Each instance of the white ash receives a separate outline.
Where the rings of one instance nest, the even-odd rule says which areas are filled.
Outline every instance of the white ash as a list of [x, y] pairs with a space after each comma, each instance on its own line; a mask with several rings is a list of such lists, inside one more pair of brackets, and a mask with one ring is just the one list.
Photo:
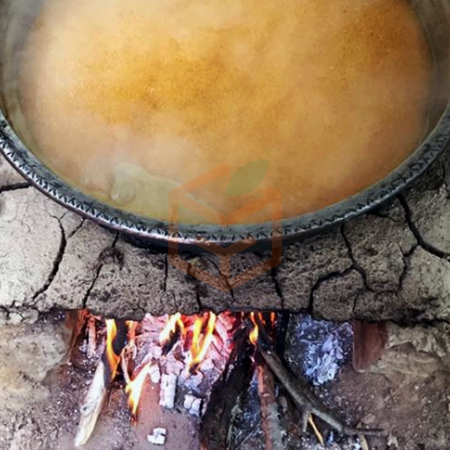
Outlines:
[[174, 374], [178, 376], [185, 369], [185, 365], [183, 362], [171, 357], [168, 355], [165, 361], [165, 369], [167, 373], [169, 373]]
[[177, 376], [174, 374], [163, 374], [161, 378], [160, 400], [159, 402], [160, 406], [169, 409], [173, 409], [175, 405], [175, 400], [177, 385]]
[[388, 447], [394, 449], [394, 448], [397, 449], [399, 448], [399, 444], [397, 438], [390, 433], [388, 437], [387, 442]]
[[184, 385], [188, 388], [194, 391], [199, 388], [199, 387], [203, 381], [204, 377], [202, 373], [198, 372], [194, 374], [188, 374], [185, 370], [179, 378], [179, 384], [183, 384]]
[[[334, 432], [331, 431], [325, 444], [325, 448], [333, 450], [363, 450], [359, 437], [348, 437], [344, 444], [339, 445], [335, 440], [336, 436]], [[317, 449], [323, 449], [324, 447], [320, 446], [320, 444], [317, 444]]]
[[339, 324], [326, 321], [313, 320], [310, 316], [297, 316], [295, 325], [290, 342], [291, 348], [289, 360], [294, 364], [300, 364], [303, 371], [313, 384], [319, 386], [335, 379], [340, 367], [345, 363], [351, 350], [352, 340], [352, 329], [349, 323]]
[[162, 356], [162, 348], [158, 345], [154, 345], [149, 349], [149, 353], [148, 354], [150, 358], [160, 360]]
[[202, 410], [207, 404], [207, 399], [213, 385], [222, 374], [230, 354], [232, 347], [231, 337], [235, 326], [234, 318], [225, 314], [223, 318], [220, 314], [216, 323], [216, 334], [203, 360], [199, 365], [195, 373], [189, 373], [188, 366], [191, 356], [182, 337], [178, 341], [167, 355], [162, 354], [163, 350], [159, 340], [160, 334], [167, 322], [167, 317], [159, 318], [147, 315], [139, 327], [136, 337], [138, 352], [136, 361], [139, 366], [146, 363], [150, 363], [149, 375], [152, 382], [156, 384], [160, 382], [160, 405], [165, 408], [172, 409], [176, 406], [183, 407], [185, 396], [194, 394], [204, 400], [196, 403], [192, 409], [191, 414], [200, 415]]
[[184, 408], [189, 411], [190, 415], [200, 416], [201, 409], [202, 403], [202, 399], [194, 396], [192, 395], [187, 394], [185, 397], [184, 402]]
[[215, 367], [214, 361], [212, 358], [208, 358], [203, 361], [201, 365], [201, 369], [203, 372], [207, 372], [212, 370], [216, 368]]
[[148, 372], [152, 383], [157, 384], [159, 383], [161, 379], [161, 375], [160, 368], [158, 364], [154, 364], [149, 367], [149, 371]]
[[330, 432], [327, 439], [326, 443], [326, 447], [330, 447], [334, 442], [335, 438], [334, 432], [332, 431], [330, 431]]
[[147, 436], [147, 440], [151, 443], [157, 445], [164, 446], [166, 441], [167, 430], [164, 428], [155, 428], [152, 433], [152, 434]]

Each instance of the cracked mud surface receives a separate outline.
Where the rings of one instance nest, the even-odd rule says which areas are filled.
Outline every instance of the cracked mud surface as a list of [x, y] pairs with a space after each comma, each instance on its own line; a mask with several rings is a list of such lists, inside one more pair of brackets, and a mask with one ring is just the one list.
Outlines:
[[[166, 253], [143, 246], [82, 219], [49, 200], [20, 178], [4, 160], [0, 159], [0, 323], [32, 322], [42, 313], [57, 309], [75, 309], [86, 307], [104, 315], [140, 320], [146, 312], [156, 315], [178, 311], [191, 314], [205, 308], [216, 310], [257, 308], [274, 309], [286, 308], [295, 312], [307, 310], [317, 317], [341, 321], [355, 318], [371, 320], [393, 320], [399, 322], [450, 321], [450, 152], [446, 152], [414, 186], [383, 207], [326, 233], [301, 242], [285, 246], [283, 263], [279, 268], [228, 293], [223, 293], [170, 266]], [[183, 255], [205, 270], [219, 277], [217, 262], [209, 255]], [[267, 255], [261, 254], [238, 255], [233, 261], [236, 273], [264, 260]]]

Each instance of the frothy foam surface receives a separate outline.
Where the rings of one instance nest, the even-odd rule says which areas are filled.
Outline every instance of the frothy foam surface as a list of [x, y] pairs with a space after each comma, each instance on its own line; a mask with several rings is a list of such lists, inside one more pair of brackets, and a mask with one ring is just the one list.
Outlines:
[[[105, 201], [150, 217], [167, 218], [167, 191], [225, 163], [231, 165], [232, 172], [250, 161], [267, 160], [269, 165], [261, 186], [273, 186], [283, 194], [283, 211], [285, 218], [321, 208], [355, 193], [382, 178], [405, 159], [421, 141], [425, 128], [430, 85], [431, 63], [425, 36], [413, 11], [404, 0], [221, 0], [47, 0], [22, 53], [20, 84], [21, 103], [36, 154], [57, 173], [77, 187]], [[228, 199], [224, 194], [229, 179], [221, 179], [198, 191], [195, 197], [221, 211], [229, 212], [257, 196], [255, 192]], [[248, 218], [251, 222], [268, 219], [264, 212]], [[198, 217], [184, 218], [196, 222]]]

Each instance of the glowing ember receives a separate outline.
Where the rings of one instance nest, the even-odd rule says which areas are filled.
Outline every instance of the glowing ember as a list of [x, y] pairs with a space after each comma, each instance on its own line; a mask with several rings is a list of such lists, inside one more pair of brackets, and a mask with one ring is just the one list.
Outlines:
[[150, 369], [150, 363], [147, 363], [139, 372], [137, 376], [131, 381], [126, 386], [125, 390], [128, 396], [128, 402], [129, 408], [133, 418], [136, 418], [138, 408], [143, 388], [146, 378], [149, 373]]

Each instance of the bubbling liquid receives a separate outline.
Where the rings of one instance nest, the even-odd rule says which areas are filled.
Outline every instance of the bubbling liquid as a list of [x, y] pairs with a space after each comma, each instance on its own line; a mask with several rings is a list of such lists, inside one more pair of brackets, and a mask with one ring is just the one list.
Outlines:
[[[354, 194], [386, 176], [414, 150], [424, 137], [430, 93], [432, 62], [425, 35], [416, 16], [406, 0], [212, 0], [47, 0], [26, 40], [20, 63], [20, 97], [31, 148], [44, 163], [75, 187], [103, 201], [145, 216], [167, 220], [169, 191], [223, 164], [231, 166], [228, 174], [191, 194], [197, 201], [227, 214], [261, 195], [259, 188], [271, 186], [282, 193], [284, 218], [320, 209]], [[267, 172], [244, 170], [242, 195], [226, 196], [238, 168], [255, 161], [266, 161]], [[260, 222], [268, 219], [268, 211], [262, 210], [249, 216], [245, 222]], [[208, 222], [207, 218], [184, 211], [182, 222]]]

